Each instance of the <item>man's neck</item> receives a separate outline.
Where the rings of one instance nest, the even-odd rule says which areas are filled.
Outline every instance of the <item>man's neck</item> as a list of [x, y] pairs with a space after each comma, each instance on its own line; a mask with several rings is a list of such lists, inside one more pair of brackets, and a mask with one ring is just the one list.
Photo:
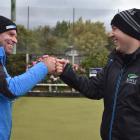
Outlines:
[[126, 54], [131, 54], [135, 52], [139, 47], [140, 49], [140, 41], [136, 40], [133, 41], [128, 44], [128, 46], [126, 52]]

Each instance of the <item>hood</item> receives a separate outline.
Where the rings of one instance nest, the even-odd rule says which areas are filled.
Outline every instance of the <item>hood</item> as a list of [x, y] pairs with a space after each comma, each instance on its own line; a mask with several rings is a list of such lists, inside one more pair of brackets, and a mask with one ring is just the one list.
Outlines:
[[6, 56], [5, 51], [3, 46], [0, 46], [0, 61], [2, 65], [5, 65], [6, 61]]

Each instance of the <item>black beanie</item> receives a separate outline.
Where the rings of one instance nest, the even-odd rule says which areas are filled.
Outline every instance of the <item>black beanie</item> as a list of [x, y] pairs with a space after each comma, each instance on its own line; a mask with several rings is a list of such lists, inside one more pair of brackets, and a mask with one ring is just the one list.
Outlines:
[[9, 19], [3, 16], [0, 16], [0, 33], [7, 32], [5, 31], [12, 30], [16, 30], [17, 32], [17, 29], [16, 24]]
[[131, 9], [120, 12], [114, 16], [114, 17], [111, 22], [111, 25], [113, 25], [117, 27], [123, 32], [134, 38], [138, 40], [140, 40], [140, 9], [136, 9], [134, 8], [132, 9]]

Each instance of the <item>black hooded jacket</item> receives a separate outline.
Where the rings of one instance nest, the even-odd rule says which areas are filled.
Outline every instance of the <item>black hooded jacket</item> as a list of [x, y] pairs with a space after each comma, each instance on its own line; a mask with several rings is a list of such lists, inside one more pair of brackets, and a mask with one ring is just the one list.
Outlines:
[[65, 68], [63, 73], [60, 76], [62, 80], [70, 86], [74, 88], [87, 97], [93, 99], [103, 99], [104, 103], [104, 110], [102, 118], [101, 131], [101, 136], [103, 140], [140, 140], [140, 49], [137, 49], [133, 54], [129, 55], [123, 55], [115, 51], [112, 52], [110, 56], [107, 64], [100, 73], [98, 73], [96, 77], [89, 78], [82, 76], [78, 76], [72, 69], [71, 65], [67, 64]]

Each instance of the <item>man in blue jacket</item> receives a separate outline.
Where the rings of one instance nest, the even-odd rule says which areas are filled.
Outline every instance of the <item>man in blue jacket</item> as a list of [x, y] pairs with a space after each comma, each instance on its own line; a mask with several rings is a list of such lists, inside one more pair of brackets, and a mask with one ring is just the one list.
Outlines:
[[12, 125], [12, 101], [16, 98], [25, 94], [30, 90], [39, 82], [44, 79], [47, 74], [49, 73], [53, 73], [55, 70], [55, 58], [51, 57], [43, 58], [42, 60], [27, 71], [25, 73], [18, 76], [12, 77], [8, 74], [5, 65], [6, 59], [6, 55], [10, 55], [13, 51], [13, 47], [17, 42], [17, 28], [16, 24], [6, 17], [0, 16], [0, 140], [9, 140], [10, 138], [11, 129]]
[[96, 77], [89, 78], [82, 76], [77, 75], [72, 68], [70, 64], [66, 64], [66, 60], [60, 61], [56, 63], [57, 72], [61, 74], [60, 76], [63, 81], [72, 87], [79, 91], [87, 97], [91, 99], [103, 99], [104, 103], [104, 109], [102, 119], [101, 130], [101, 134], [102, 140], [140, 140], [140, 9], [131, 9], [120, 12], [115, 15], [111, 22], [112, 27], [112, 31], [110, 34], [116, 46], [115, 50], [110, 54], [108, 62], [101, 72], [98, 73]]

